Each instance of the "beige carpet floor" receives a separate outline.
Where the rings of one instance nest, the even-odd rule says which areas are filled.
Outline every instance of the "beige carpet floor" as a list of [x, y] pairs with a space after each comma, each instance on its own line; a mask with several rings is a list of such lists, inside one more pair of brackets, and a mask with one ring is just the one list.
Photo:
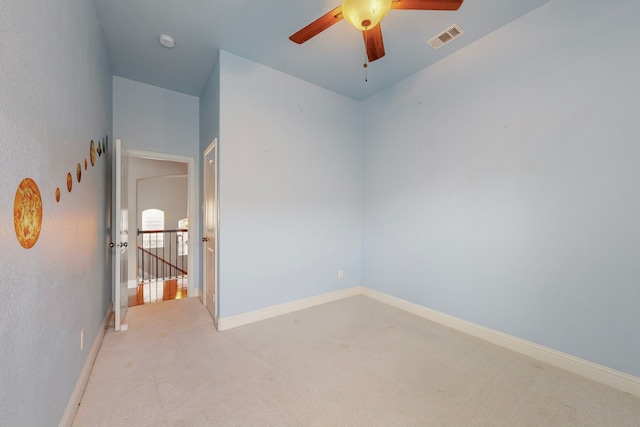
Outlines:
[[124, 332], [107, 331], [73, 426], [640, 426], [640, 399], [441, 326], [362, 296], [356, 296], [223, 332], [217, 332], [205, 308], [194, 298], [133, 307], [126, 318], [130, 329]]

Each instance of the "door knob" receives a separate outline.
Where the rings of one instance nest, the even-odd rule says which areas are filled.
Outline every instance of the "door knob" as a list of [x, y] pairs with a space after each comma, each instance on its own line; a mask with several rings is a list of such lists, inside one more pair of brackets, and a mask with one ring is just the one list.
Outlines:
[[112, 241], [109, 245], [110, 248], [113, 248], [115, 245]]
[[203, 236], [202, 241], [205, 242], [209, 241], [209, 238], [205, 237], [204, 238]]
[[117, 245], [120, 247], [127, 247], [128, 245], [128, 243], [126, 242], [122, 242]]

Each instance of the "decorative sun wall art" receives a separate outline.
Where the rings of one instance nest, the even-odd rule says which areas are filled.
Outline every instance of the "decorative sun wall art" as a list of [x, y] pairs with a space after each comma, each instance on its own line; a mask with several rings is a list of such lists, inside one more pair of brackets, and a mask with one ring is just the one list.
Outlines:
[[16, 192], [14, 202], [14, 226], [17, 238], [21, 246], [27, 249], [33, 248], [38, 239], [40, 234], [42, 223], [42, 201], [39, 189], [36, 183], [30, 178], [25, 178], [20, 183]]

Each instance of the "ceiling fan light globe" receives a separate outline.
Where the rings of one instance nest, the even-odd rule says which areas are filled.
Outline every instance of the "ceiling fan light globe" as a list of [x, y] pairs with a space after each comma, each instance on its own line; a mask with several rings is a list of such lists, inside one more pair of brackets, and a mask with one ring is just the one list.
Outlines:
[[343, 17], [358, 30], [367, 30], [376, 26], [384, 16], [388, 13], [391, 8], [392, 0], [343, 0], [342, 9]]

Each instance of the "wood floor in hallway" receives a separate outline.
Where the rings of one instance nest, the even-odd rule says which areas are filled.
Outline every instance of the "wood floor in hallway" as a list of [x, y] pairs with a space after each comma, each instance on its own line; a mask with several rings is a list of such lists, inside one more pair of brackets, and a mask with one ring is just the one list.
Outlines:
[[149, 280], [139, 283], [137, 287], [129, 289], [128, 302], [129, 307], [158, 302], [186, 298], [188, 297], [188, 280], [185, 276], [184, 278], [161, 279], [153, 280]]

